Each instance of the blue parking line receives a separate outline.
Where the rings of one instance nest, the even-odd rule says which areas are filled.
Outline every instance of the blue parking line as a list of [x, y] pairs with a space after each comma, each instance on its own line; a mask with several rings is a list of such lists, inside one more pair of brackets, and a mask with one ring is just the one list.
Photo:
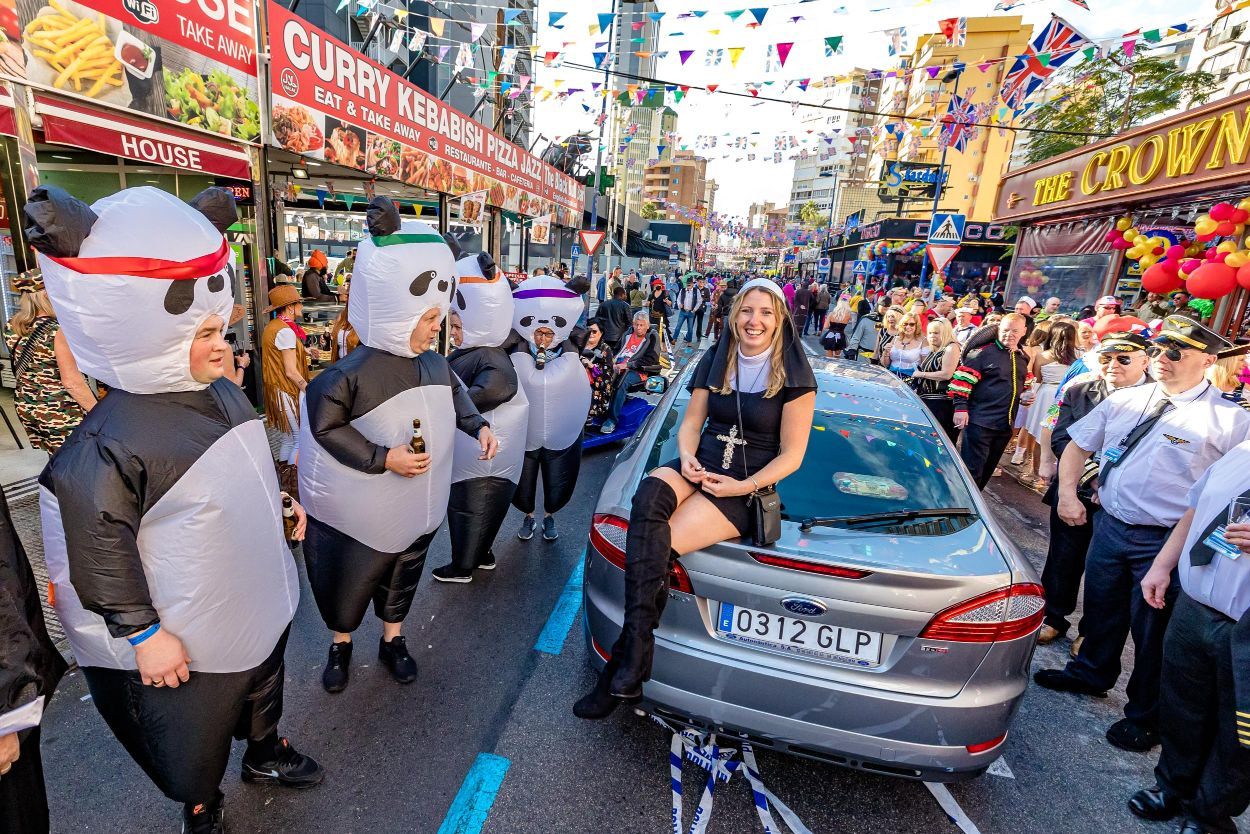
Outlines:
[[553, 655], [561, 654], [566, 639], [581, 606], [585, 557], [583, 552], [561, 593], [547, 621], [534, 646], [537, 651]]
[[480, 834], [510, 765], [509, 759], [493, 754], [483, 753], [478, 755], [466, 776], [443, 821], [438, 830], [438, 834]]

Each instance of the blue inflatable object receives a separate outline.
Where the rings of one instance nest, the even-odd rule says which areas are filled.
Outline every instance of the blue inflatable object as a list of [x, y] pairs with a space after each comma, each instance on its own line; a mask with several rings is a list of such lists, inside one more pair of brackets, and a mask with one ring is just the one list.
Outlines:
[[582, 444], [584, 450], [591, 449], [628, 439], [635, 433], [656, 406], [641, 397], [632, 396], [627, 398], [623, 406], [615, 431], [610, 434], [601, 434], [598, 430], [603, 421], [599, 419], [588, 425]]

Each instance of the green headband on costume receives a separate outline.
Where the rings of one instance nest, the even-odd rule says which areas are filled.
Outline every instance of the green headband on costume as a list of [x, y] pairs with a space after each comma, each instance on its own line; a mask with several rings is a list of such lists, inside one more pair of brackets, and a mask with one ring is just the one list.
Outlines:
[[372, 236], [372, 241], [375, 246], [382, 247], [401, 244], [424, 243], [445, 243], [444, 239], [439, 235], [420, 233], [394, 233], [389, 235], [377, 236]]

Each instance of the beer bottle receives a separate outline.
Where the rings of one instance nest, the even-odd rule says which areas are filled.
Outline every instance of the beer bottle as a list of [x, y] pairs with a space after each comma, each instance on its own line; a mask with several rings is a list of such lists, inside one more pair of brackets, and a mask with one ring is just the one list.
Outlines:
[[293, 501], [289, 494], [282, 492], [281, 499], [284, 535], [285, 539], [289, 541], [293, 540], [293, 535], [296, 523]]
[[425, 441], [422, 435], [421, 420], [414, 418], [412, 422], [413, 432], [412, 438], [410, 442], [410, 448], [414, 454], [424, 454], [427, 450]]

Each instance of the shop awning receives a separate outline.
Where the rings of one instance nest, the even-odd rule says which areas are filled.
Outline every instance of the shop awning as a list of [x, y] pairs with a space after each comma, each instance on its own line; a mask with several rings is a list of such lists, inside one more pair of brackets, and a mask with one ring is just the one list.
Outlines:
[[42, 115], [43, 133], [47, 142], [84, 148], [137, 161], [242, 180], [252, 180], [249, 152], [244, 146], [201, 134], [170, 127], [127, 114], [100, 109], [89, 105], [35, 93], [36, 110]]
[[17, 136], [16, 117], [14, 110], [15, 103], [7, 87], [0, 84], [0, 135]]
[[643, 238], [639, 235], [631, 231], [627, 237], [626, 254], [631, 257], [663, 259], [668, 260], [670, 253], [669, 248]]

